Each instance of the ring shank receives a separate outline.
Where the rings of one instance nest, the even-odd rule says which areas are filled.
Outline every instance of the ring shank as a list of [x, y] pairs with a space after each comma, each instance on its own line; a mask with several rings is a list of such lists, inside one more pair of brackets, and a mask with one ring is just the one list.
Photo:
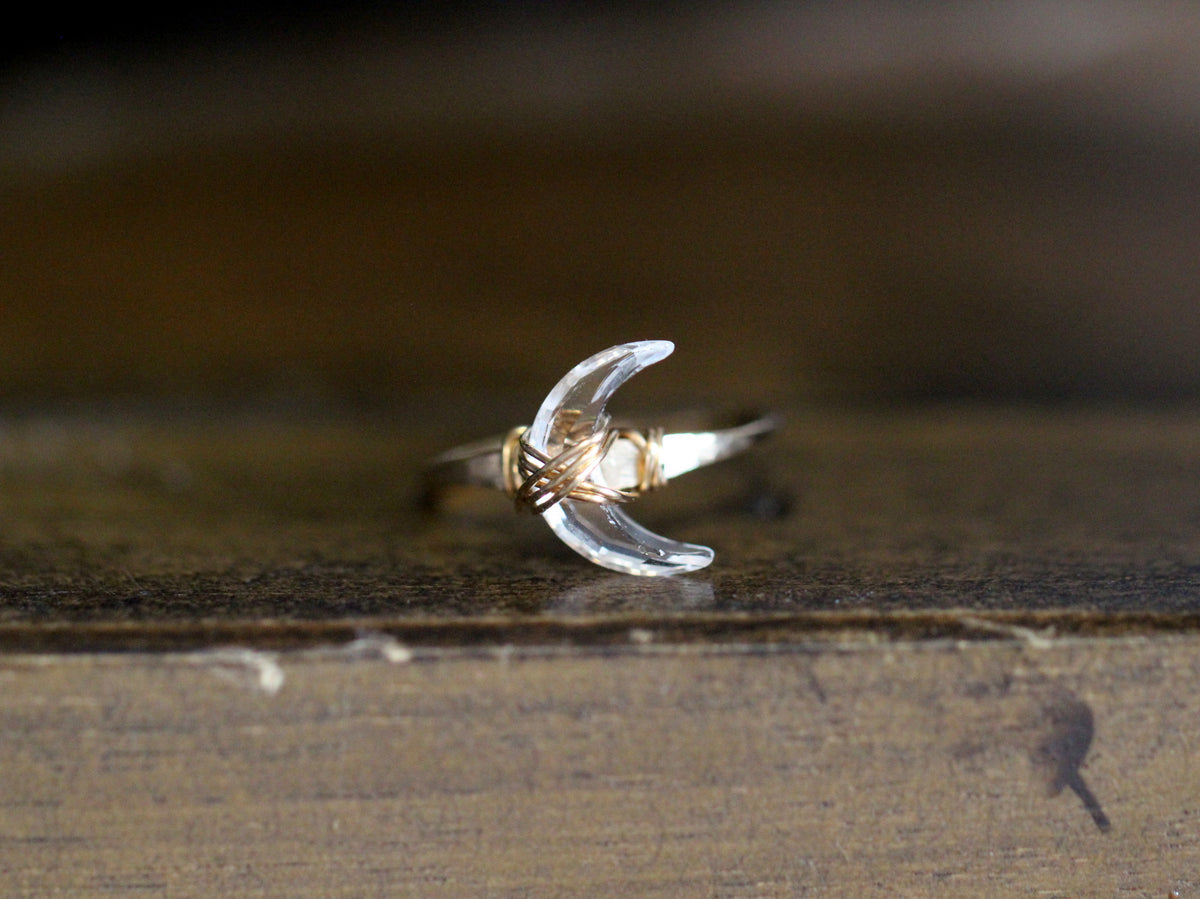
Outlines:
[[[685, 473], [737, 455], [777, 429], [780, 423], [776, 416], [767, 415], [733, 427], [704, 431], [668, 433], [662, 436], [660, 460], [663, 475], [668, 480]], [[498, 436], [462, 445], [441, 454], [433, 460], [427, 472], [427, 485], [432, 491], [455, 486], [476, 486], [507, 492], [509, 482], [503, 463], [505, 436]], [[615, 489], [628, 489], [636, 486], [643, 475], [639, 470], [640, 449], [633, 440], [622, 438], [615, 441], [601, 465], [605, 482]]]

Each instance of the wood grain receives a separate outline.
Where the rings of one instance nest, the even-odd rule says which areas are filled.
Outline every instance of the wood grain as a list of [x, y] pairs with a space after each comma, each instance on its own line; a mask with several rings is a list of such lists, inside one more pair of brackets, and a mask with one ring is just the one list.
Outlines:
[[230, 649], [166, 655], [6, 656], [0, 705], [0, 860], [7, 895], [320, 896], [965, 896], [1200, 895], [1200, 783], [1194, 770], [1198, 734], [1197, 638], [1060, 640], [1023, 637], [983, 643], [900, 643], [796, 644], [765, 649], [657, 647], [652, 633], [635, 633], [623, 650], [416, 651], [376, 636], [330, 648], [280, 654]]
[[0, 863], [6, 895], [319, 896], [727, 896], [1200, 895], [1200, 779], [1196, 779], [1197, 709], [1200, 424], [1190, 410], [1015, 410], [992, 406], [880, 412], [794, 409], [787, 431], [741, 464], [673, 484], [638, 511], [657, 528], [717, 546], [717, 564], [694, 578], [659, 581], [606, 576], [559, 546], [539, 520], [515, 518], [503, 496], [459, 495], [433, 516], [418, 506], [427, 442], [474, 436], [467, 404], [422, 431], [406, 419], [94, 412], [9, 417], [0, 436]]
[[503, 430], [505, 415], [464, 405], [451, 412], [362, 417], [117, 414], [29, 415], [0, 422], [0, 622], [7, 626], [75, 623], [211, 623], [381, 621], [454, 623], [481, 618], [561, 620], [582, 617], [906, 612], [947, 610], [1192, 615], [1199, 590], [1200, 419], [1189, 410], [1023, 410], [994, 405], [873, 412], [792, 408], [784, 431], [740, 460], [689, 475], [639, 502], [636, 515], [656, 531], [716, 548], [717, 563], [690, 579], [661, 581], [610, 576], [563, 547], [537, 518], [515, 515], [504, 496], [470, 492], [450, 497], [434, 515], [420, 509], [423, 460], [456, 442]]

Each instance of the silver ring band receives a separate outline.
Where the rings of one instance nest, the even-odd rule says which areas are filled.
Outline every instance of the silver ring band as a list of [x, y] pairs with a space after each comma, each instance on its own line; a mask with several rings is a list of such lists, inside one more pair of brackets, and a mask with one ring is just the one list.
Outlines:
[[[618, 496], [602, 493], [593, 498], [569, 490], [558, 497], [595, 502], [624, 502], [664, 485], [674, 478], [693, 470], [710, 465], [741, 453], [778, 428], [778, 417], [767, 415], [730, 428], [705, 431], [662, 433], [661, 429], [610, 428], [604, 431], [603, 452], [595, 462], [602, 470], [604, 484]], [[521, 489], [536, 473], [526, 473], [521, 460], [529, 460], [528, 449], [519, 439], [525, 428], [515, 428], [506, 434], [472, 442], [444, 452], [432, 461], [427, 472], [427, 485], [434, 490], [455, 486], [476, 486], [504, 492], [532, 511], [543, 511], [535, 501], [521, 502]], [[543, 460], [542, 469], [556, 460]]]

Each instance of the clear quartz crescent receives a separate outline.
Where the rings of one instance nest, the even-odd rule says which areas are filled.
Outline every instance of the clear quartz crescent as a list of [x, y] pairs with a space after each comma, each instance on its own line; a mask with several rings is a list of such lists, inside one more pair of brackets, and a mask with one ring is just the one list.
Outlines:
[[[707, 547], [672, 540], [654, 533], [634, 521], [620, 506], [565, 499], [544, 512], [543, 517], [562, 541], [593, 563], [624, 573], [645, 576], [673, 575], [698, 570], [713, 562], [714, 552]], [[613, 346], [578, 364], [565, 375], [546, 398], [524, 440], [550, 457], [560, 454], [569, 435], [575, 441], [608, 428], [607, 403], [620, 386], [638, 372], [672, 354], [675, 346], [668, 340], [650, 340]], [[607, 482], [603, 464], [594, 471], [592, 481], [605, 486], [622, 486]]]

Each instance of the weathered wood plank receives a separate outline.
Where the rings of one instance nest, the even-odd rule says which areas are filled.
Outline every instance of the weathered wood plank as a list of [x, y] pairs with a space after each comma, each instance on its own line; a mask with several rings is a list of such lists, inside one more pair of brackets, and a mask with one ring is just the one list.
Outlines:
[[7, 895], [565, 896], [1026, 895], [1200, 895], [1200, 782], [1194, 767], [1200, 728], [1200, 638], [1051, 640], [1027, 635], [1008, 641], [734, 647], [659, 647], [643, 634], [625, 650], [418, 651], [384, 640], [278, 655], [237, 650], [153, 655], [6, 656], [0, 668], [0, 860]]

